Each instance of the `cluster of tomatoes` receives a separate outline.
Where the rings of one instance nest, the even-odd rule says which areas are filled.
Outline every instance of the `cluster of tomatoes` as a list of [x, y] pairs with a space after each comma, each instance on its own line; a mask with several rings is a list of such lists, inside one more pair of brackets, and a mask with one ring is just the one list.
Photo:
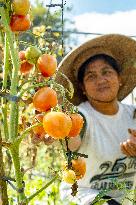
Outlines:
[[31, 25], [30, 15], [28, 14], [30, 9], [30, 4], [29, 0], [13, 0], [12, 3], [12, 13], [10, 21], [10, 27], [13, 32], [16, 32], [25, 31], [29, 29]]
[[[53, 88], [46, 86], [43, 87], [38, 89], [35, 93], [33, 97], [33, 105], [35, 109], [38, 113], [35, 117], [34, 122], [33, 120], [33, 125], [38, 122], [41, 124], [34, 127], [33, 131], [35, 135], [40, 141], [44, 141], [45, 143], [45, 138], [50, 138], [49, 143], [52, 142], [51, 143], [55, 140], [66, 139], [73, 138], [79, 135], [83, 126], [84, 120], [83, 122], [83, 117], [78, 113], [68, 113], [61, 111], [53, 111], [52, 107], [53, 108], [55, 108], [58, 104], [58, 99], [56, 91]], [[72, 165], [69, 169], [67, 164], [63, 171], [63, 180], [68, 183], [73, 183], [77, 180], [82, 178], [84, 175], [86, 171], [86, 166], [85, 161], [83, 158], [79, 157], [79, 158], [71, 160], [71, 165]], [[44, 54], [40, 57], [39, 57], [37, 61], [38, 67], [44, 77], [52, 77], [52, 76], [55, 72], [57, 68], [57, 63], [55, 59], [52, 55]], [[44, 55], [44, 63], [42, 63], [42, 58]]]
[[[39, 142], [43, 141], [47, 145], [51, 144], [54, 140], [65, 139], [67, 136], [67, 139], [72, 138], [78, 136], [82, 128], [84, 122], [83, 118], [80, 114], [76, 113], [68, 113], [61, 111], [52, 111], [58, 104], [58, 100], [57, 93], [54, 89], [49, 86], [45, 86], [37, 89], [33, 97], [33, 105], [37, 113], [32, 123], [34, 125], [33, 129], [32, 142]], [[57, 62], [56, 58], [52, 55], [46, 54], [42, 54], [38, 48], [32, 46], [23, 51], [19, 51], [20, 65], [20, 72], [24, 74], [29, 74], [30, 70], [35, 66], [44, 78], [47, 80], [54, 75], [57, 69]], [[68, 183], [73, 183], [84, 176], [86, 169], [85, 162], [83, 158], [78, 158], [71, 161], [72, 165], [69, 169], [67, 164], [63, 170], [63, 180]], [[35, 126], [38, 122], [40, 124]]]
[[39, 70], [44, 77], [51, 77], [55, 72], [57, 68], [57, 63], [56, 59], [53, 55], [47, 54], [48, 53], [42, 54], [41, 52], [38, 48], [34, 46], [29, 46], [25, 51], [23, 50], [19, 52], [20, 66], [20, 70], [21, 74], [27, 74], [31, 71], [34, 66]]
[[[58, 102], [57, 98], [57, 94], [56, 91], [49, 87], [41, 87], [35, 94], [33, 98], [33, 104], [36, 110], [40, 112], [40, 114], [37, 114], [35, 117], [34, 123], [39, 122], [41, 122], [41, 125], [39, 125], [33, 128], [33, 132], [42, 140], [44, 141], [46, 135], [50, 136], [51, 138], [56, 140], [61, 139], [65, 139], [67, 136], [67, 139], [75, 137], [79, 134], [83, 125], [83, 117], [79, 114], [78, 113], [66, 114], [65, 112], [59, 111], [51, 111], [50, 109], [56, 106]], [[72, 159], [71, 162], [71, 166], [69, 169], [67, 163], [65, 165], [62, 176], [63, 180], [68, 183], [73, 184], [75, 183], [75, 181], [80, 179], [85, 175], [86, 169], [86, 164], [84, 158], [79, 157], [76, 159]]]
[[71, 162], [71, 168], [68, 168], [68, 164], [66, 162], [64, 169], [63, 174], [62, 172], [62, 177], [63, 181], [67, 182], [65, 183], [73, 184], [78, 180], [83, 178], [86, 172], [86, 163], [84, 159], [85, 158], [79, 157], [76, 159], [72, 159]]

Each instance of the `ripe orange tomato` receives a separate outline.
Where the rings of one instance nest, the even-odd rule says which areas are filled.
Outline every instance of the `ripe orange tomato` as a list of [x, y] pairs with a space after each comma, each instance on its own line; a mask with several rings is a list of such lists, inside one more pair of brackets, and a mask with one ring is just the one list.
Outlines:
[[68, 135], [70, 137], [77, 137], [75, 136], [79, 135], [80, 132], [83, 126], [83, 121], [84, 123], [83, 118], [80, 114], [76, 113], [75, 114], [71, 114], [70, 116], [72, 121], [72, 127]]
[[33, 98], [33, 104], [36, 110], [40, 112], [45, 112], [51, 109], [51, 108], [56, 106], [58, 102], [57, 97], [56, 91], [52, 89], [49, 87], [42, 87], [44, 88], [40, 88], [35, 94]]
[[13, 32], [20, 31], [25, 31], [29, 29], [31, 25], [30, 16], [27, 14], [26, 16], [20, 15], [15, 15], [17, 14], [11, 16], [10, 24], [10, 27]]
[[[43, 139], [45, 137], [46, 133], [43, 127], [43, 125], [39, 125], [37, 126], [32, 129], [35, 135], [40, 138]], [[35, 118], [32, 124], [35, 124], [39, 122], [37, 121], [42, 122], [43, 120], [43, 114], [37, 114], [35, 117]]]
[[74, 184], [76, 180], [76, 176], [74, 171], [72, 170], [64, 170], [62, 174], [62, 180], [65, 181], [65, 182], [70, 184]]
[[72, 124], [71, 118], [66, 114], [62, 112], [56, 112], [52, 111], [54, 112], [50, 112], [45, 115], [43, 119], [43, 126], [45, 130], [46, 133], [56, 139], [60, 139], [65, 138], [68, 134], [71, 128]]
[[76, 179], [78, 180], [84, 177], [84, 176], [86, 172], [86, 163], [84, 159], [80, 157], [77, 158], [79, 159], [76, 159], [72, 160], [72, 168], [74, 171], [76, 175]]
[[39, 69], [43, 76], [48, 77], [52, 76], [55, 72], [57, 68], [57, 61], [55, 57], [51, 55], [47, 54], [44, 54], [38, 58], [37, 65], [38, 69]]
[[29, 0], [13, 0], [12, 5], [13, 10], [15, 14], [20, 15], [27, 15], [30, 8], [30, 4]]
[[22, 62], [20, 68], [20, 72], [24, 74], [30, 73], [29, 72], [33, 67], [34, 65], [27, 62], [25, 56], [25, 51], [20, 51], [19, 54], [19, 59], [24, 62]]

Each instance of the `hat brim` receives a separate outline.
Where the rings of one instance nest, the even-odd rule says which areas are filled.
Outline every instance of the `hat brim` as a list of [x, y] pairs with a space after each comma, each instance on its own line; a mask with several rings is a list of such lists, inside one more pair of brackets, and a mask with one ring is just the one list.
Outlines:
[[[77, 105], [86, 100], [86, 98], [83, 94], [81, 89], [80, 88], [79, 83], [77, 79], [77, 74], [79, 69], [84, 62], [92, 56], [99, 54], [105, 54], [110, 56], [114, 58], [122, 69], [120, 76], [121, 78], [122, 86], [121, 86], [117, 96], [119, 101], [123, 100], [134, 88], [136, 85], [136, 41], [126, 36], [118, 34], [109, 34], [107, 35], [103, 35], [103, 36], [92, 39], [84, 43], [70, 52], [65, 57], [61, 62], [58, 67], [59, 71], [65, 74], [69, 79], [72, 83], [74, 88], [74, 95], [72, 99], [70, 101], [75, 105]], [[61, 76], [57, 74], [57, 81], [62, 83], [61, 84], [65, 87], [67, 87], [67, 83], [65, 79]]]

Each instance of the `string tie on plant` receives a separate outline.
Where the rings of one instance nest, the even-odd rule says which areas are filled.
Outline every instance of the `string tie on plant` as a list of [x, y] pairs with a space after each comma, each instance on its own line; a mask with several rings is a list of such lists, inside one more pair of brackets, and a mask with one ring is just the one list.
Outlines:
[[46, 5], [46, 7], [56, 7], [57, 6], [62, 7], [62, 4], [48, 4], [50, 5]]
[[10, 101], [17, 102], [19, 101], [19, 97], [17, 96], [11, 95], [8, 93], [7, 93], [0, 91], [0, 97], [6, 98], [6, 99]]
[[12, 181], [16, 182], [17, 181], [13, 178], [5, 176], [1, 177], [2, 180], [7, 182], [13, 189], [19, 193], [20, 193], [24, 192], [25, 184], [25, 183], [23, 180], [22, 183], [23, 187], [19, 189], [17, 188], [16, 187], [11, 181]]

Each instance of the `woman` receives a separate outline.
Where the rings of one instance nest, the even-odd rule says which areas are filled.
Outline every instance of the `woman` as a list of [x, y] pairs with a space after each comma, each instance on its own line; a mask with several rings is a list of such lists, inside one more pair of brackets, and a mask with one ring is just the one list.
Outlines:
[[[136, 122], [133, 117], [134, 115], [135, 107], [130, 105], [126, 105], [120, 102], [122, 100], [132, 91], [136, 84], [136, 42], [128, 37], [121, 35], [114, 34], [112, 35], [105, 35], [89, 41], [83, 44], [66, 56], [59, 66], [59, 70], [63, 72], [72, 81], [75, 91], [74, 96], [72, 100], [73, 104], [77, 105], [80, 112], [84, 115], [86, 123], [86, 127], [83, 138], [79, 136], [70, 139], [69, 144], [69, 148], [72, 150], [76, 150], [89, 156], [86, 160], [87, 168], [86, 174], [83, 179], [78, 181], [78, 195], [72, 199], [70, 187], [63, 182], [61, 186], [61, 192], [62, 198], [68, 197], [70, 201], [74, 201], [78, 204], [83, 205], [93, 204], [94, 197], [102, 190], [110, 190], [102, 197], [108, 201], [104, 204], [109, 204], [113, 205], [122, 204], [122, 200], [125, 196], [124, 191], [117, 188], [116, 182], [123, 182], [127, 188], [134, 189], [134, 176], [136, 172]], [[66, 82], [62, 79], [59, 78], [59, 82], [63, 82], [63, 85], [66, 86]], [[130, 201], [126, 199], [123, 203], [124, 204], [128, 205]]]

